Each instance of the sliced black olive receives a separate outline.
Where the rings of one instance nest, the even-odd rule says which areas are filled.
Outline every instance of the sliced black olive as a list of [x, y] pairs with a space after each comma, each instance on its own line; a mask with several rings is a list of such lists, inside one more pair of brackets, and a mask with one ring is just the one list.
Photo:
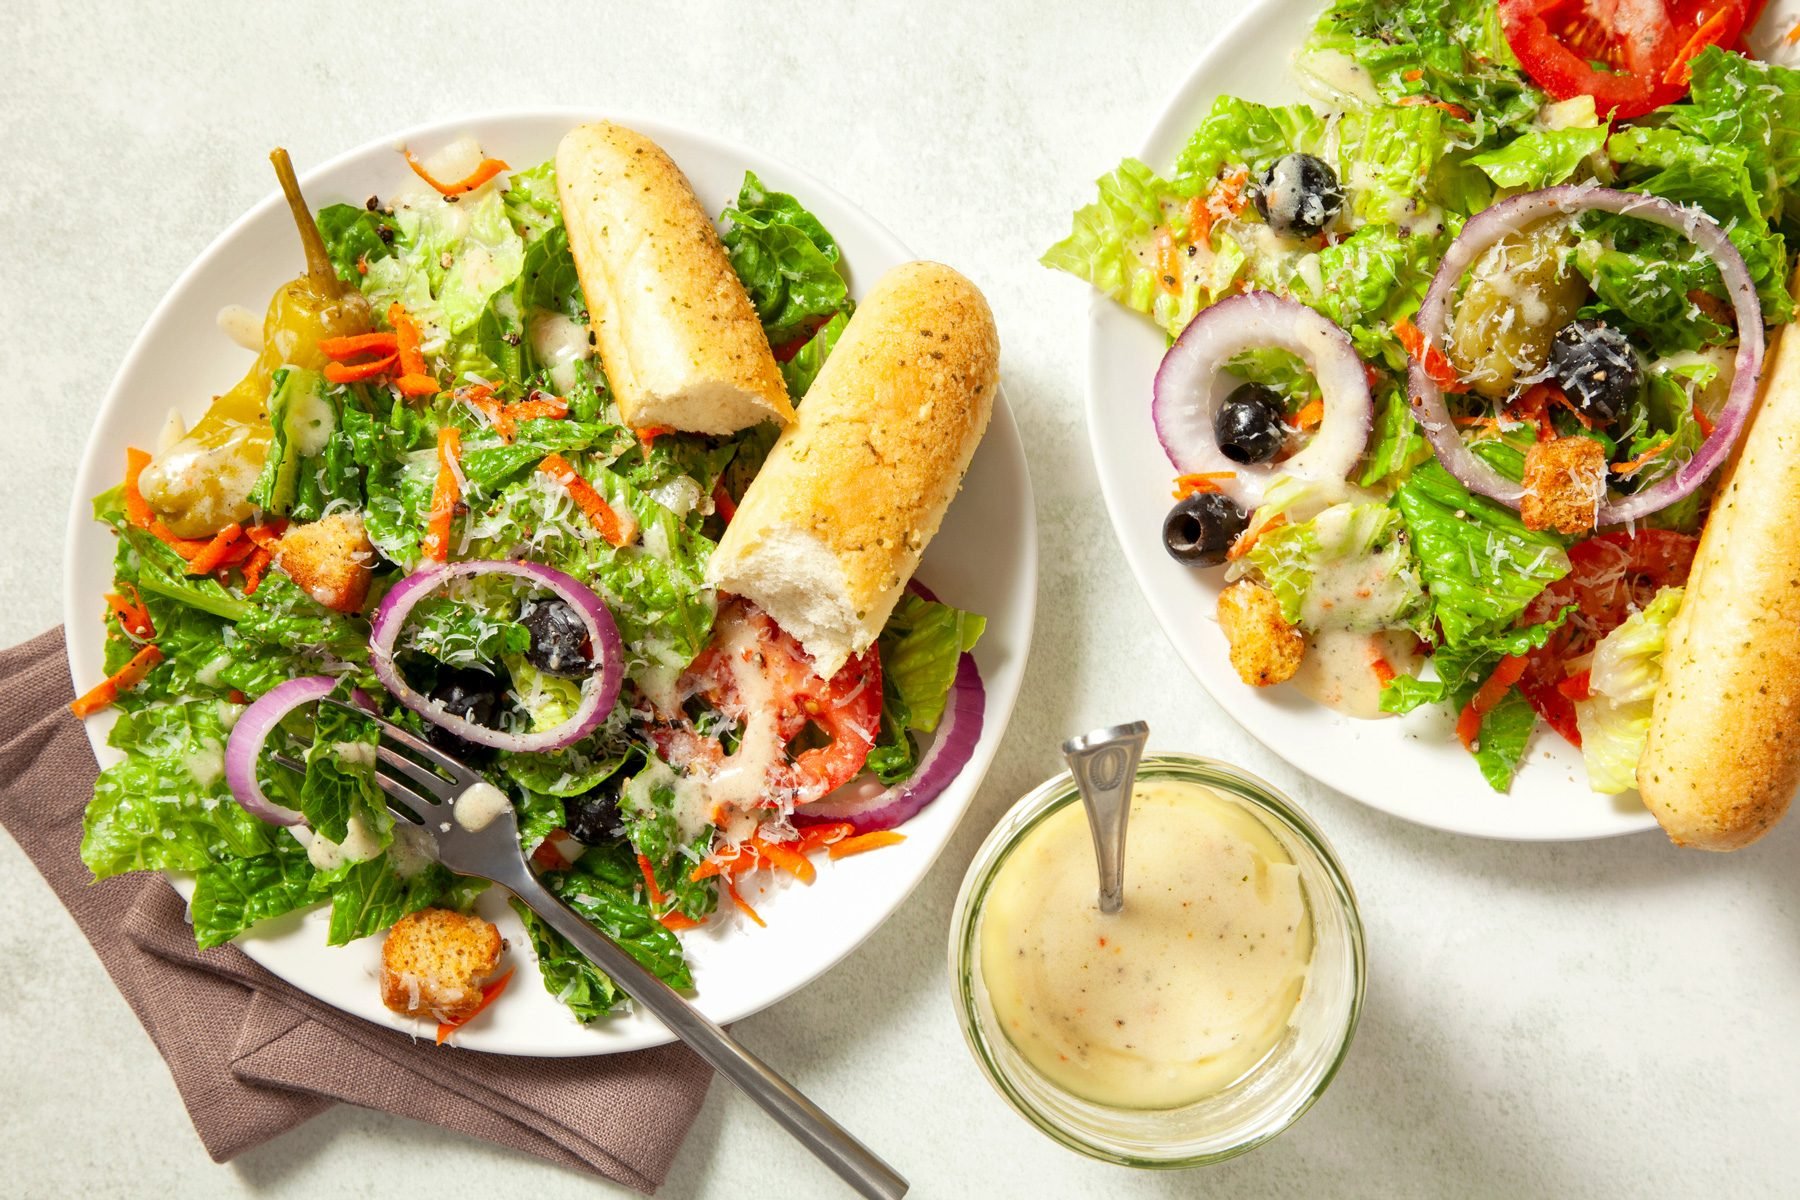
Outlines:
[[1622, 331], [1596, 318], [1570, 322], [1557, 333], [1550, 349], [1549, 366], [1553, 378], [1581, 414], [1603, 425], [1611, 425], [1634, 404], [1643, 392], [1644, 373], [1636, 350]]
[[1224, 562], [1231, 546], [1247, 527], [1248, 514], [1227, 496], [1215, 493], [1197, 493], [1177, 502], [1165, 520], [1163, 534], [1166, 550], [1175, 560], [1189, 566], [1215, 566]]
[[546, 674], [568, 678], [580, 678], [592, 673], [592, 666], [589, 634], [579, 615], [566, 603], [560, 600], [542, 600], [531, 603], [521, 616], [521, 623], [530, 635], [530, 645], [524, 656], [533, 667]]
[[1335, 171], [1321, 159], [1305, 153], [1291, 153], [1277, 160], [1262, 173], [1252, 193], [1252, 202], [1269, 227], [1279, 234], [1300, 238], [1315, 237], [1336, 217], [1343, 207], [1344, 193]]
[[[477, 725], [494, 728], [502, 705], [502, 684], [498, 678], [485, 672], [465, 668], [443, 667], [439, 670], [437, 683], [429, 695], [449, 713]], [[482, 762], [491, 757], [492, 751], [467, 741], [439, 725], [429, 722], [426, 733], [427, 741], [445, 752], [470, 762]]]
[[1214, 417], [1214, 433], [1221, 452], [1229, 459], [1242, 464], [1257, 464], [1269, 461], [1279, 452], [1286, 439], [1285, 407], [1280, 396], [1267, 386], [1247, 382], [1233, 390], [1222, 403]]
[[616, 777], [587, 792], [564, 800], [565, 829], [576, 840], [588, 845], [597, 845], [613, 840], [622, 826], [622, 817], [618, 799], [619, 785]]

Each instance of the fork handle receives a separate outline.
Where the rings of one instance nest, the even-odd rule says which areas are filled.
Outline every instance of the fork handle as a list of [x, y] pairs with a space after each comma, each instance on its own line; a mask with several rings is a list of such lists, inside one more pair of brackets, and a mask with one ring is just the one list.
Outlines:
[[860, 1195], [875, 1200], [897, 1200], [907, 1192], [909, 1183], [767, 1064], [570, 907], [522, 868], [520, 878], [499, 881], [612, 979], [627, 994], [767, 1112], [778, 1123]]

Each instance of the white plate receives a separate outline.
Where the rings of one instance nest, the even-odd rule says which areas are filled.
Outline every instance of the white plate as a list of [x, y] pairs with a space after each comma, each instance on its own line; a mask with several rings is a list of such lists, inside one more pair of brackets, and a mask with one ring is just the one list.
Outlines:
[[[1156, 438], [1150, 416], [1152, 379], [1167, 343], [1151, 321], [1098, 295], [1093, 300], [1089, 341], [1088, 427], [1102, 491], [1126, 559], [1167, 636], [1190, 669], [1223, 708], [1251, 734], [1301, 771], [1363, 803], [1420, 824], [1469, 835], [1516, 840], [1584, 840], [1653, 829], [1657, 823], [1632, 793], [1617, 798], [1589, 789], [1579, 753], [1547, 729], [1540, 729], [1508, 795], [1492, 792], [1438, 713], [1366, 722], [1344, 717], [1305, 698], [1288, 685], [1258, 690], [1242, 683], [1228, 662], [1226, 642], [1213, 616], [1222, 572], [1184, 569], [1164, 552], [1161, 534], [1174, 472]], [[1154, 169], [1167, 170], [1216, 97], [1226, 93], [1274, 105], [1305, 100], [1288, 62], [1323, 8], [1322, 0], [1266, 0], [1246, 12], [1198, 61], [1164, 108], [1137, 155]]]
[[[773, 885], [752, 900], [769, 927], [750, 927], [727, 906], [706, 927], [683, 935], [703, 1012], [723, 1023], [754, 1013], [817, 978], [869, 936], [922, 879], [952, 834], [996, 752], [1018, 693], [1031, 636], [1036, 594], [1036, 530], [1030, 483], [1016, 426], [1002, 397], [962, 492], [925, 557], [919, 577], [947, 601], [988, 616], [988, 630], [975, 652], [988, 692], [984, 730], [972, 760], [946, 793], [904, 827], [904, 844], [826, 865], [811, 887]], [[288, 212], [273, 192], [221, 235], [179, 279], [139, 334], [103, 405], [78, 475], [68, 531], [65, 588], [70, 665], [78, 688], [102, 678], [102, 595], [109, 590], [113, 538], [90, 518], [89, 498], [118, 482], [128, 445], [151, 446], [172, 402], [191, 419], [246, 370], [250, 357], [217, 330], [216, 315], [224, 304], [243, 303], [260, 312], [275, 288], [298, 272], [302, 264]], [[746, 168], [808, 205], [840, 241], [853, 294], [862, 294], [885, 270], [915, 257], [893, 235], [825, 184], [756, 152], [655, 121], [614, 116], [658, 140], [685, 170], [709, 212], [717, 213], [735, 196]], [[556, 1056], [614, 1053], [669, 1042], [662, 1025], [636, 1012], [582, 1026], [542, 988], [520, 924], [498, 895], [488, 895], [481, 910], [500, 925], [520, 972], [502, 1001], [454, 1039], [463, 1048], [499, 1053]], [[305, 194], [315, 207], [391, 193], [412, 177], [396, 148], [401, 142], [427, 149], [465, 133], [520, 168], [546, 160], [570, 126], [605, 115], [573, 110], [535, 110], [441, 122], [372, 142], [304, 175]], [[326, 946], [326, 912], [317, 909], [267, 925], [237, 943], [251, 958], [319, 999], [378, 1024], [428, 1036], [429, 1027], [388, 1012], [377, 996], [378, 937], [335, 949]], [[121, 757], [104, 742], [112, 717], [100, 716], [86, 726], [102, 766]], [[175, 879], [176, 887], [191, 894], [191, 880]]]

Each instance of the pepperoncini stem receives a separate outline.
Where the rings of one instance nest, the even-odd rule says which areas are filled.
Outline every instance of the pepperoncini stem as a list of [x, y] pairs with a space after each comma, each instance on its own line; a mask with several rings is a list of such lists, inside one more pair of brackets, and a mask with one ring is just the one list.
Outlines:
[[291, 160], [285, 148], [277, 147], [271, 152], [270, 157], [299, 234], [307, 264], [307, 275], [314, 291], [323, 297], [338, 297], [344, 294], [345, 288], [335, 271], [321, 234], [301, 191]]

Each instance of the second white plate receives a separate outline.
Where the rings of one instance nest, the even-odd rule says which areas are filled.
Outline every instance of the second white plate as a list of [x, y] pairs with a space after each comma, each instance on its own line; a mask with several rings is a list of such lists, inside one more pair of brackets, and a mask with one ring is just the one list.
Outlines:
[[[1160, 528], [1170, 506], [1172, 469], [1158, 442], [1149, 414], [1153, 376], [1167, 345], [1160, 331], [1148, 320], [1098, 295], [1093, 302], [1088, 351], [1087, 425], [1103, 494], [1126, 559], [1168, 638], [1195, 676], [1230, 715], [1271, 750], [1308, 775], [1368, 805], [1417, 823], [1464, 834], [1514, 840], [1585, 840], [1643, 831], [1657, 825], [1633, 793], [1613, 798], [1590, 790], [1579, 753], [1545, 728], [1539, 731], [1508, 795], [1491, 791], [1453, 735], [1447, 718], [1426, 711], [1401, 719], [1356, 721], [1317, 704], [1287, 686], [1256, 690], [1243, 684], [1228, 662], [1226, 641], [1214, 618], [1221, 571], [1197, 572], [1174, 562], [1164, 550]], [[1137, 155], [1154, 169], [1167, 170], [1216, 97], [1224, 93], [1275, 105], [1305, 101], [1288, 62], [1323, 8], [1322, 0], [1267, 0], [1251, 9], [1198, 59], [1159, 117]]]

